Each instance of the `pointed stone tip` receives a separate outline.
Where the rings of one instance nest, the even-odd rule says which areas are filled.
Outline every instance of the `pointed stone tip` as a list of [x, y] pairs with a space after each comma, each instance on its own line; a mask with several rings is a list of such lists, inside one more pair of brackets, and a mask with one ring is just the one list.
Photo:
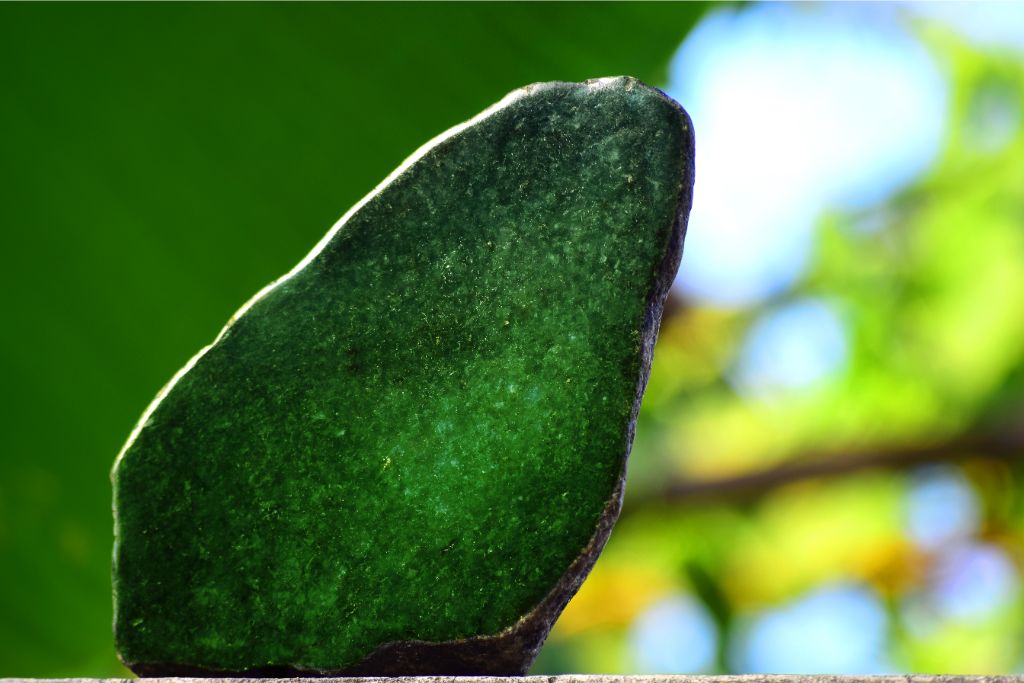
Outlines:
[[581, 85], [585, 86], [592, 89], [605, 88], [618, 88], [628, 92], [635, 90], [643, 90], [656, 92], [660, 91], [634, 77], [626, 75], [595, 78], [582, 81]]
[[676, 100], [659, 88], [650, 85], [635, 77], [627, 75], [614, 76], [593, 78], [578, 82], [566, 81], [554, 81], [538, 82], [524, 86], [520, 90], [530, 94], [551, 88], [568, 88], [583, 89], [593, 91], [620, 91], [624, 93], [633, 93], [652, 96], [671, 104], [686, 116], [686, 111]]
[[635, 77], [626, 75], [593, 78], [578, 82], [560, 81], [539, 82], [522, 87], [519, 92], [529, 96], [551, 89], [561, 89], [580, 90], [607, 95], [624, 95], [641, 100], [648, 99], [653, 103], [661, 106], [668, 105], [674, 116], [678, 117], [678, 125], [685, 133], [688, 139], [686, 146], [689, 152], [691, 172], [692, 173], [694, 150], [694, 132], [692, 120], [685, 108], [671, 96], [661, 89], [650, 85]]

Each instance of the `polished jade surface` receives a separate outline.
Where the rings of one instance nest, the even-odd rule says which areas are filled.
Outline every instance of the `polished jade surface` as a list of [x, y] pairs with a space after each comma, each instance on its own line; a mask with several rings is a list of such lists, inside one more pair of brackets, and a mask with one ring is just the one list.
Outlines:
[[385, 643], [413, 640], [440, 642], [498, 633], [513, 626], [548, 594], [587, 545], [623, 473], [642, 376], [643, 329], [672, 238], [689, 163], [689, 123], [679, 107], [655, 90], [625, 78], [530, 86], [426, 146], [342, 220], [296, 269], [257, 295], [160, 395], [141, 420], [114, 468], [115, 541], [114, 574], [116, 644], [126, 664], [168, 663], [226, 672], [281, 666], [312, 671], [341, 671]]

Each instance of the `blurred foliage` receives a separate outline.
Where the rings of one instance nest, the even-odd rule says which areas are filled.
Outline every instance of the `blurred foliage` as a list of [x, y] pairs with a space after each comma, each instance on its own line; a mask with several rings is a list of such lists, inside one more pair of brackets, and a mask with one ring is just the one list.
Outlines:
[[0, 676], [95, 676], [123, 674], [112, 651], [109, 563], [112, 537], [108, 470], [132, 426], [158, 389], [253, 293], [301, 259], [340, 215], [425, 141], [527, 83], [629, 74], [651, 82], [663, 82], [671, 53], [704, 9], [703, 5], [385, 4], [6, 4], [0, 7], [0, 72], [3, 88], [0, 116], [0, 184], [4, 199], [2, 290], [7, 293], [2, 348], [4, 448], [0, 464]]
[[[932, 673], [1010, 673], [1024, 666], [1024, 607], [1019, 582], [1024, 566], [1024, 478], [1019, 458], [1024, 449], [1024, 136], [1019, 120], [1024, 107], [1024, 64], [1018, 55], [978, 52], [944, 31], [925, 25], [918, 27], [947, 72], [952, 88], [947, 142], [939, 160], [925, 177], [882, 205], [821, 217], [812, 264], [802, 281], [781, 296], [748, 309], [718, 310], [679, 300], [665, 317], [634, 447], [624, 515], [591, 576], [559, 621], [534, 670], [549, 672], [635, 672], [642, 667], [632, 642], [639, 618], [657, 602], [679, 594], [695, 596], [718, 624], [718, 657], [705, 668], [717, 673], [744, 672], [743, 643], [757, 619], [829, 586], [860, 586], [884, 605], [887, 623], [881, 660], [890, 670]], [[759, 397], [743, 391], [734, 378], [737, 357], [754, 322], [772, 311], [809, 298], [827, 303], [839, 313], [847, 334], [847, 360], [842, 370], [810, 386]], [[933, 477], [963, 481], [979, 517], [930, 544], [914, 536], [910, 527], [915, 491]], [[987, 581], [989, 574], [964, 572], [962, 559], [977, 556], [990, 567], [1004, 557], [1011, 562], [1008, 581]], [[954, 508], [939, 505], [938, 527], [953, 525]], [[973, 590], [999, 592], [968, 605]]]

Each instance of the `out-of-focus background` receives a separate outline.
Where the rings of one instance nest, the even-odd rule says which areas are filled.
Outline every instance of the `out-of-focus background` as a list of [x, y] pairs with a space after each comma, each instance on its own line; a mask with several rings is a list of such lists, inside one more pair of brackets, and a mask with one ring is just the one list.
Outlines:
[[697, 193], [681, 272], [666, 313], [638, 429], [623, 516], [591, 577], [560, 619], [533, 672], [636, 672], [1024, 673], [1024, 132], [1024, 4], [716, 5], [695, 4], [564, 5], [21, 5], [0, 5], [0, 174], [3, 310], [0, 475], [0, 676], [119, 676], [110, 630], [110, 464], [133, 424], [157, 390], [253, 292], [297, 262], [339, 216], [420, 144], [527, 82], [629, 73], [664, 88], [690, 111], [697, 131]]

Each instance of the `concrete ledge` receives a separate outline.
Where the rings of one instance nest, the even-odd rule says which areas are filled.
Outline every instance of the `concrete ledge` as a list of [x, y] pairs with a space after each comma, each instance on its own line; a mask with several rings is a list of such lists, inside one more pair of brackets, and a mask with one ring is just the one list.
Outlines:
[[[1024, 675], [986, 676], [958, 675], [888, 675], [866, 676], [816, 675], [743, 675], [729, 676], [673, 675], [582, 675], [498, 677], [435, 676], [379, 678], [368, 677], [348, 678], [157, 678], [141, 679], [148, 683], [376, 683], [1024, 683]], [[0, 678], [0, 683], [132, 683], [140, 679], [106, 679], [83, 678], [45, 679], [17, 678]]]

